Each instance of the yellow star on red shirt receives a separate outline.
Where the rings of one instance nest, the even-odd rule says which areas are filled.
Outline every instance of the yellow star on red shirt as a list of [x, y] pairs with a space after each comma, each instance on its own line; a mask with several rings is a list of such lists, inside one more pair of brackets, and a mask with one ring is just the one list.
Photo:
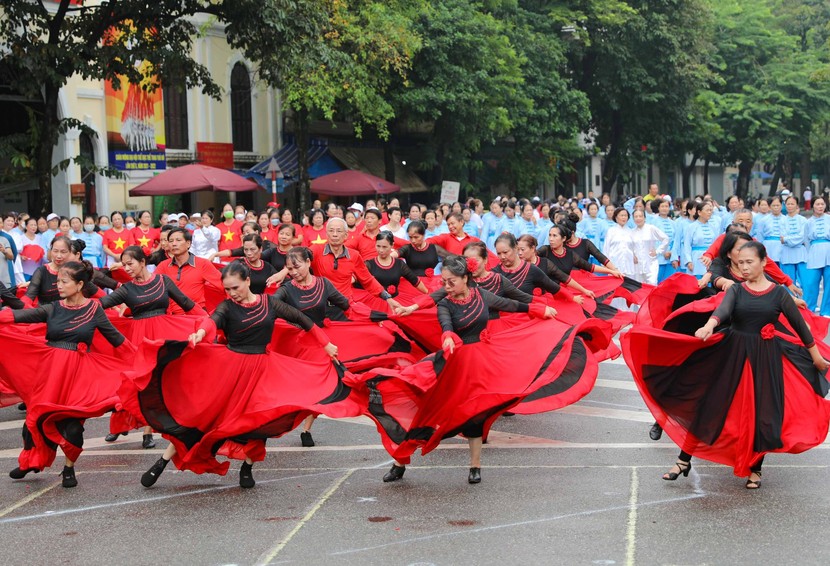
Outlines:
[[126, 242], [119, 236], [119, 238], [113, 242], [115, 245], [115, 250], [123, 250]]
[[230, 241], [234, 240], [235, 232], [228, 230], [227, 232], [223, 234], [225, 241]]
[[150, 246], [149, 245], [150, 239], [145, 235], [142, 236], [142, 237], [138, 239], [140, 246], [145, 248]]
[[322, 238], [321, 235], [318, 234], [315, 239], [316, 240], [311, 241], [312, 244], [324, 244], [328, 241], [327, 240]]

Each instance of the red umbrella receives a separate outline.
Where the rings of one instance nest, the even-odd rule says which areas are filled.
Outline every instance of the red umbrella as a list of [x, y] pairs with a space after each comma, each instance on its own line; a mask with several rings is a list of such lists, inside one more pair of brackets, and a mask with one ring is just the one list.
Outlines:
[[401, 190], [399, 186], [380, 178], [361, 171], [351, 170], [346, 170], [319, 177], [311, 181], [311, 191], [318, 194], [333, 196], [351, 196], [395, 193]]
[[256, 182], [246, 179], [235, 173], [227, 170], [200, 164], [191, 164], [170, 169], [137, 186], [129, 191], [130, 196], [151, 196], [181, 194], [205, 190], [232, 192], [252, 191], [261, 188]]

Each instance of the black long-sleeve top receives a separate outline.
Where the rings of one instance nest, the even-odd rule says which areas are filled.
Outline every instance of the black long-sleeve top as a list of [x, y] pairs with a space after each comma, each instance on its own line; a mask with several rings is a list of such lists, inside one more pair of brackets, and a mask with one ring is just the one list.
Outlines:
[[261, 262], [259, 267], [255, 267], [245, 258], [236, 261], [244, 263], [250, 269], [250, 288], [252, 293], [257, 294], [261, 294], [265, 292], [268, 278], [277, 273], [274, 267], [269, 263], [263, 259]]
[[416, 248], [411, 244], [405, 244], [397, 250], [399, 258], [405, 260], [410, 269], [419, 277], [425, 277], [427, 269], [433, 270], [440, 261], [450, 255], [448, 251], [439, 245], [427, 242], [425, 248], [420, 250]]
[[[307, 287], [301, 287], [292, 280], [281, 285], [274, 296], [285, 303], [299, 310], [308, 317], [318, 326], [322, 327], [326, 318], [337, 320], [346, 320], [345, 315], [340, 316], [340, 311], [344, 312], [349, 309], [349, 300], [336, 289], [330, 281], [321, 277], [314, 277], [312, 284]], [[336, 316], [332, 316], [331, 306], [335, 307]]]
[[23, 309], [25, 306], [23, 302], [16, 296], [16, 287], [8, 288], [0, 281], [0, 306], [6, 306], [13, 309]]
[[[264, 240], [262, 250], [261, 259], [274, 267], [277, 272], [285, 268], [286, 253], [279, 250], [277, 245], [267, 240]], [[231, 249], [231, 257], [244, 257], [244, 251], [242, 247]]]
[[547, 245], [537, 248], [537, 255], [542, 258], [546, 259], [551, 262], [553, 266], [569, 276], [574, 269], [578, 269], [590, 272], [594, 271], [593, 267], [588, 261], [577, 255], [570, 248], [565, 247], [562, 255], [558, 255]]
[[501, 297], [474, 287], [465, 301], [461, 302], [446, 297], [437, 303], [437, 316], [443, 332], [455, 332], [466, 345], [480, 341], [480, 335], [486, 328], [489, 318], [490, 310], [509, 312], [529, 312], [529, 305]]
[[[28, 299], [32, 301], [36, 299], [40, 305], [47, 304], [60, 300], [60, 296], [57, 288], [57, 280], [58, 274], [50, 270], [47, 265], [38, 267], [33, 275], [25, 294]], [[97, 270], [95, 270], [91, 281], [83, 286], [82, 293], [85, 297], [90, 298], [98, 292], [100, 287], [115, 289], [118, 287], [118, 282]]]
[[168, 276], [156, 274], [142, 284], [134, 281], [128, 282], [112, 293], [100, 299], [101, 305], [106, 309], [117, 305], [124, 304], [130, 308], [133, 318], [139, 319], [166, 314], [171, 299], [186, 312], [190, 311], [197, 305], [182, 292]]
[[587, 262], [589, 261], [590, 257], [594, 257], [601, 265], [605, 265], [610, 261], [588, 238], [580, 238], [576, 244], [566, 243], [566, 247], [574, 252], [578, 256]]
[[264, 353], [271, 340], [275, 319], [283, 319], [297, 325], [307, 332], [315, 325], [308, 317], [295, 308], [286, 304], [274, 296], [258, 295], [256, 301], [251, 304], [243, 304], [227, 299], [221, 303], [210, 317], [218, 329], [223, 330], [227, 339], [229, 349], [238, 353], [257, 354]]
[[83, 343], [90, 347], [96, 328], [113, 346], [118, 347], [125, 341], [125, 337], [115, 328], [107, 317], [99, 302], [90, 300], [81, 306], [75, 307], [66, 306], [63, 301], [57, 301], [31, 309], [14, 311], [14, 322], [19, 323], [39, 323], [46, 322], [47, 326], [46, 338], [49, 345], [66, 349], [77, 349], [78, 344]]
[[371, 274], [392, 297], [397, 297], [401, 279], [406, 279], [412, 286], [417, 286], [419, 282], [418, 277], [403, 260], [399, 258], [395, 258], [390, 266], [383, 266], [379, 263], [377, 258], [364, 261], [367, 268]]
[[738, 332], [754, 334], [760, 333], [765, 325], [775, 323], [782, 312], [790, 324], [806, 347], [814, 346], [814, 340], [811, 332], [787, 290], [782, 285], [772, 285], [766, 290], [762, 292], [757, 292], [750, 289], [744, 284], [735, 284], [727, 290], [722, 302], [712, 315], [719, 323], [730, 322], [731, 329]]
[[524, 292], [530, 294], [537, 288], [554, 294], [558, 293], [561, 288], [559, 283], [550, 278], [540, 269], [536, 266], [522, 260], [519, 267], [514, 270], [507, 270], [501, 265], [496, 266], [492, 271], [503, 275], [512, 282], [515, 287]]

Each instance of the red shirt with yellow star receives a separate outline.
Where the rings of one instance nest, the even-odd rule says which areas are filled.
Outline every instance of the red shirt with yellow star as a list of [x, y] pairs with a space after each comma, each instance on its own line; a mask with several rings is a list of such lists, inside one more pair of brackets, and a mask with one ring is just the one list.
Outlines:
[[135, 245], [135, 240], [131, 231], [124, 228], [118, 233], [114, 228], [101, 233], [103, 241], [103, 245], [107, 247], [111, 252], [119, 256], [128, 246]]
[[303, 227], [303, 232], [304, 240], [303, 245], [309, 247], [313, 245], [324, 245], [327, 241], [327, 237], [325, 225], [318, 230], [309, 225]]
[[231, 250], [242, 246], [241, 231], [243, 223], [233, 219], [233, 221], [229, 226], [225, 222], [221, 222], [215, 226], [220, 230], [221, 237], [220, 238], [218, 247], [219, 251], [223, 251], [227, 249]]
[[160, 229], [151, 227], [145, 232], [140, 226], [136, 226], [132, 231], [133, 237], [135, 244], [141, 247], [145, 254], [149, 256], [156, 248], [158, 246], [160, 238]]

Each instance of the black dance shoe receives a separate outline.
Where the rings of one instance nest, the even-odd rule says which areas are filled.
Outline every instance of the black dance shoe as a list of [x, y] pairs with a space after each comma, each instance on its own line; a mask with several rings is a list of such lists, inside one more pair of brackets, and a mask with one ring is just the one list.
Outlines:
[[247, 489], [253, 488], [256, 483], [253, 477], [252, 472], [252, 464], [243, 463], [240, 469], [239, 479], [239, 483], [240, 487]]
[[315, 443], [309, 430], [301, 433], [301, 445], [304, 447], [314, 447]]
[[405, 466], [399, 466], [394, 463], [389, 472], [386, 473], [383, 477], [383, 482], [393, 482], [401, 479], [404, 474], [406, 469]]
[[754, 471], [750, 473], [757, 475], [759, 479], [756, 481], [751, 480], [751, 475], [746, 481], [745, 488], [751, 490], [755, 490], [760, 489], [761, 485], [761, 475], [762, 475], [760, 471]]
[[662, 436], [663, 430], [659, 424], [655, 422], [651, 427], [649, 431], [649, 436], [651, 440], [656, 441], [660, 440]]
[[124, 432], [120, 433], [111, 433], [107, 435], [106, 434], [105, 441], [110, 443], [115, 441], [117, 440], [119, 436], [127, 436], [127, 432]]
[[143, 486], [148, 488], [154, 485], [168, 463], [168, 461], [163, 458], [159, 458], [159, 460], [146, 472], [141, 476], [141, 483]]
[[13, 479], [23, 479], [26, 475], [30, 473], [30, 472], [39, 473], [39, 470], [31, 469], [22, 470], [20, 467], [18, 467], [9, 472], [9, 477]]
[[678, 473], [672, 472], [668, 472], [662, 476], [662, 479], [669, 481], [674, 481], [681, 475], [687, 478], [691, 469], [691, 462], [681, 461], [683, 460], [677, 460], [675, 466], [679, 468], [680, 472]]
[[157, 447], [152, 434], [144, 434], [142, 442], [142, 448], [147, 449], [151, 449]]
[[78, 484], [77, 480], [75, 476], [75, 472], [73, 467], [64, 466], [61, 476], [62, 476], [62, 487], [69, 488], [76, 487]]
[[510, 417], [515, 416], [515, 413], [507, 411], [501, 414], [503, 415], [501, 416], [506, 417]]
[[481, 482], [481, 475], [479, 467], [471, 467], [469, 472], [468, 479], [468, 483], [473, 484], [477, 484]]
[[22, 411], [26, 411], [27, 409], [26, 404], [24, 403], [19, 403], [17, 407], [18, 410]]

